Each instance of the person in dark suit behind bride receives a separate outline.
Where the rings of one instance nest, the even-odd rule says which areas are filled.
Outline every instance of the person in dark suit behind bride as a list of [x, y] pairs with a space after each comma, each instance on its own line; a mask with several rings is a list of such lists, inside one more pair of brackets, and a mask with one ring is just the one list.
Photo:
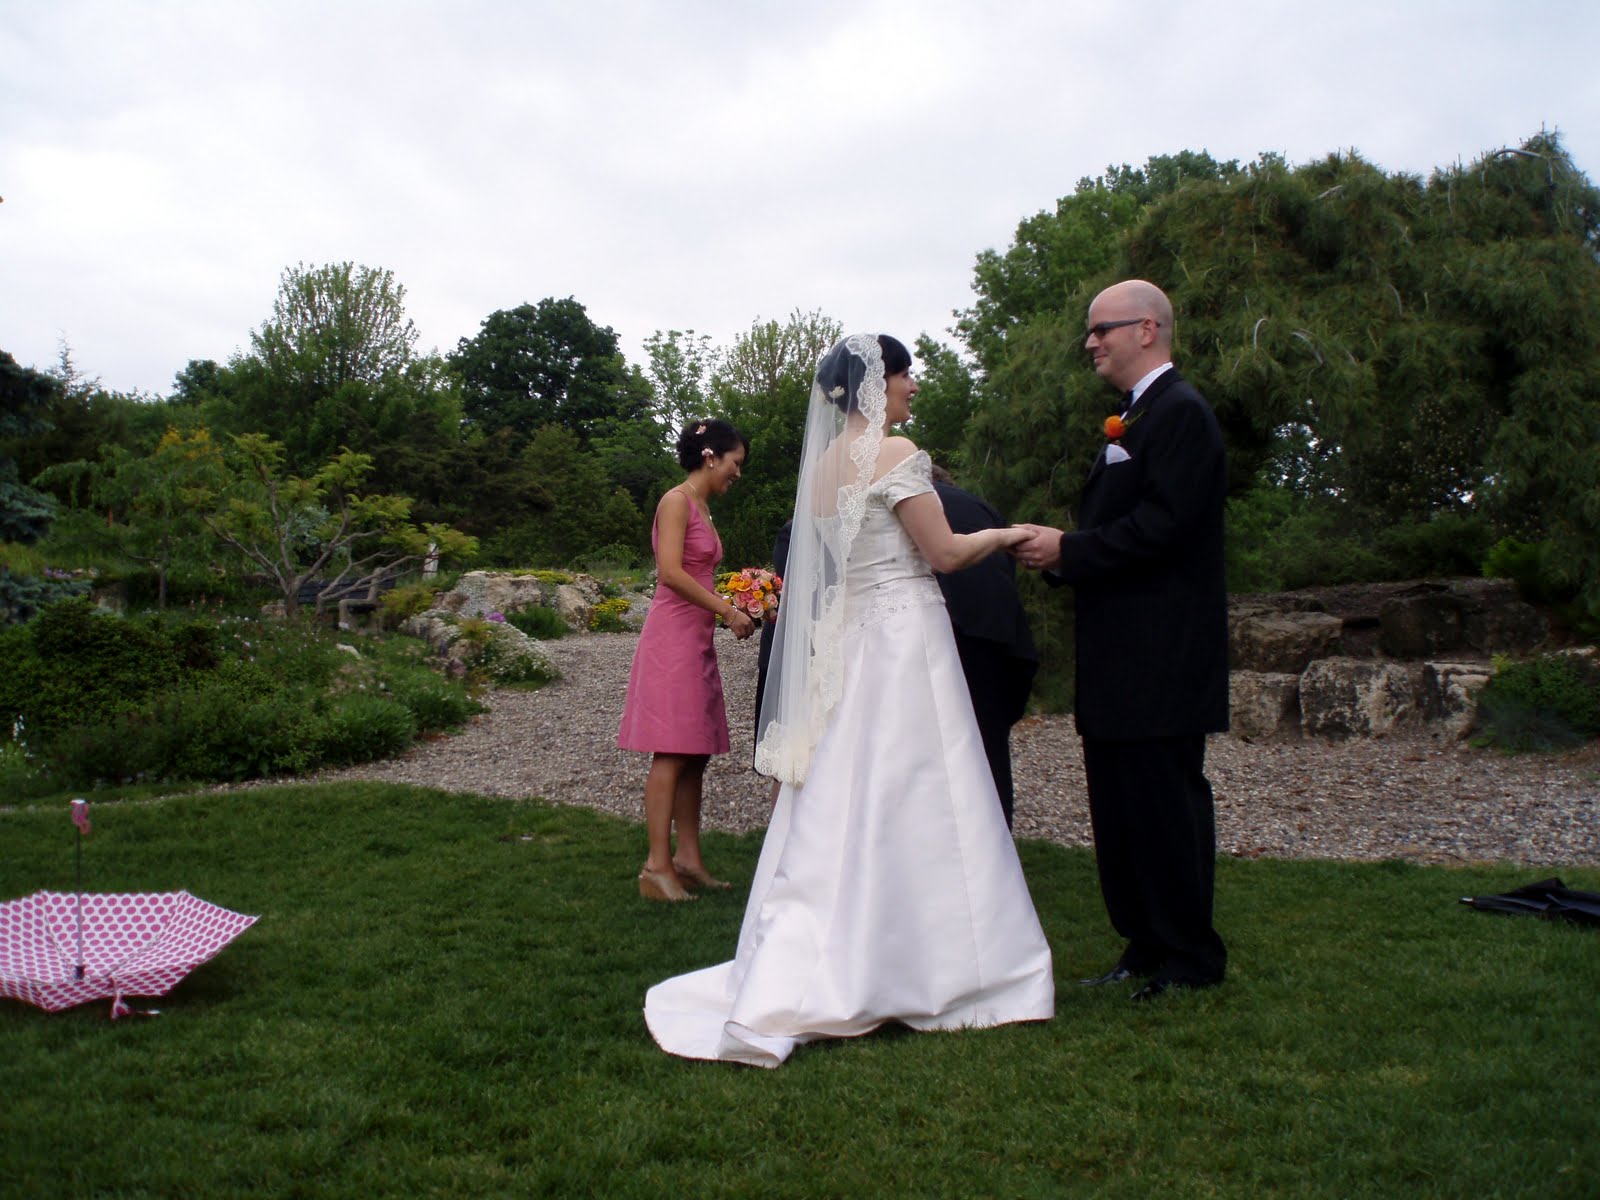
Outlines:
[[[963, 570], [937, 575], [955, 635], [956, 643], [990, 768], [1008, 827], [1013, 824], [1014, 796], [1010, 734], [1012, 726], [1025, 714], [1039, 660], [1015, 581], [1015, 563], [1009, 554], [998, 552]], [[1006, 522], [988, 502], [956, 485], [949, 471], [936, 462], [932, 467], [933, 485], [952, 530], [958, 534], [1005, 527]]]
[[[1015, 582], [1015, 564], [1009, 554], [997, 552], [966, 569], [937, 576], [953, 628], [957, 648], [988, 761], [1007, 826], [1013, 825], [1014, 791], [1010, 737], [1011, 728], [1024, 715], [1038, 665], [1037, 652]], [[932, 464], [933, 487], [953, 532], [962, 534], [1006, 526], [1006, 522], [990, 504], [956, 485], [949, 471], [936, 462]], [[761, 629], [755, 706], [759, 715], [776, 623], [768, 620]], [[785, 522], [775, 541], [772, 558], [780, 578], [786, 569], [792, 522]]]
[[1224, 446], [1217, 420], [1204, 399], [1172, 366], [1173, 310], [1167, 297], [1149, 281], [1128, 280], [1101, 291], [1088, 308], [1086, 345], [1098, 375], [1124, 395], [1126, 409], [1092, 467], [1081, 498], [1076, 532], [1037, 526], [1016, 552], [1025, 565], [1045, 569], [1047, 580], [1075, 587], [1076, 719], [1082, 742], [1098, 869], [1108, 914], [1127, 946], [1109, 972], [1081, 982], [1091, 985], [1148, 979], [1131, 998], [1143, 1002], [1174, 988], [1203, 988], [1223, 981], [1227, 952], [1213, 925], [1215, 847], [1213, 793], [1204, 771], [1206, 734], [1228, 729], [1228, 642], [1223, 550]]

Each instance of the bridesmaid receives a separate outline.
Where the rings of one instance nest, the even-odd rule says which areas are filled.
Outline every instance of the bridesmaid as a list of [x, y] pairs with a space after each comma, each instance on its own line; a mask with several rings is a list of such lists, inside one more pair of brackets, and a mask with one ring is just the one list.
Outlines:
[[699, 839], [703, 774], [709, 755], [729, 752], [729, 737], [721, 680], [712, 640], [716, 619], [720, 615], [739, 640], [752, 635], [755, 622], [714, 591], [714, 573], [723, 551], [707, 505], [708, 497], [724, 493], [739, 477], [748, 452], [748, 439], [729, 422], [708, 418], [687, 424], [677, 443], [677, 456], [687, 478], [663, 496], [656, 510], [652, 538], [657, 567], [657, 587], [635, 652], [617, 746], [653, 754], [643, 796], [650, 851], [638, 878], [640, 895], [656, 901], [693, 900], [687, 888], [727, 888], [732, 885], [711, 876], [703, 864]]

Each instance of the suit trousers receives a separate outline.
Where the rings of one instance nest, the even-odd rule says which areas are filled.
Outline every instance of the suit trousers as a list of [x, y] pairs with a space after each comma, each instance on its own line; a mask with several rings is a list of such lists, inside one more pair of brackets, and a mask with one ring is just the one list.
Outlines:
[[1034, 661], [1016, 657], [1000, 642], [964, 635], [957, 632], [955, 640], [986, 755], [1008, 827], [1013, 823], [1014, 790], [1010, 741], [1010, 729], [1025, 713], [1037, 665]]
[[1120, 965], [1167, 982], [1202, 986], [1222, 981], [1226, 965], [1226, 948], [1213, 927], [1215, 836], [1212, 788], [1204, 775], [1205, 734], [1163, 738], [1122, 740], [1083, 737], [1083, 750], [1098, 869], [1103, 897], [1114, 928], [1128, 941]]

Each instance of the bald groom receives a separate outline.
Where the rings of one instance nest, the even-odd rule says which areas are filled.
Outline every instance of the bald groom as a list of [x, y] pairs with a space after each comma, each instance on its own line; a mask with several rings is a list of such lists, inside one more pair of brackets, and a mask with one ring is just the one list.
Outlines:
[[1172, 366], [1173, 310], [1166, 295], [1150, 282], [1130, 279], [1103, 290], [1088, 308], [1086, 346], [1097, 374], [1125, 398], [1124, 433], [1101, 448], [1082, 491], [1076, 532], [1031, 525], [1035, 536], [1016, 551], [1023, 564], [1044, 570], [1047, 581], [1075, 588], [1076, 724], [1081, 735], [1099, 876], [1110, 920], [1127, 945], [1107, 972], [1081, 982], [1092, 986], [1144, 980], [1131, 999], [1144, 1002], [1175, 988], [1205, 988], [1223, 981], [1227, 952], [1213, 925], [1215, 843], [1212, 789], [1204, 773], [1206, 734], [1228, 728], [1227, 622], [1223, 559], [1224, 449], [1219, 426], [1207, 402]]

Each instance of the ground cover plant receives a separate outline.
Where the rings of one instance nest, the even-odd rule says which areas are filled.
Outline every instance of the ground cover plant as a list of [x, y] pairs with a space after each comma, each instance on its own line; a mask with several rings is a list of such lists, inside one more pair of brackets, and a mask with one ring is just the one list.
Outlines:
[[[1226, 859], [1219, 864], [1218, 924], [1231, 941], [1233, 973], [1224, 988], [1132, 1007], [1122, 992], [1074, 985], [1114, 957], [1089, 853], [1025, 841], [1023, 863], [1057, 962], [1058, 1016], [1049, 1023], [957, 1034], [895, 1032], [803, 1048], [777, 1073], [671, 1059], [652, 1045], [640, 1013], [645, 988], [668, 975], [725, 958], [733, 947], [760, 838], [708, 834], [710, 857], [742, 886], [683, 907], [641, 903], [632, 882], [642, 848], [640, 828], [593, 812], [372, 784], [283, 786], [96, 805], [84, 868], [91, 891], [186, 889], [262, 920], [160, 1002], [162, 1016], [109, 1022], [104, 1002], [55, 1015], [0, 1001], [0, 1147], [7, 1193], [26, 1197], [547, 1195], [627, 1197], [1391, 1195], [1587, 1196], [1600, 1172], [1597, 1138], [1600, 948], [1595, 931], [1472, 912], [1456, 900], [1550, 875], [1550, 867], [1438, 867]], [[0, 897], [71, 886], [73, 835], [63, 798], [0, 809]], [[1600, 869], [1558, 867], [1571, 887], [1600, 888]]]
[[1495, 672], [1479, 694], [1475, 741], [1481, 745], [1493, 745], [1508, 751], [1548, 751], [1568, 748], [1600, 734], [1600, 664], [1591, 657], [1569, 654], [1546, 654], [1522, 662], [1497, 662]]
[[392, 756], [423, 734], [458, 727], [481, 707], [463, 684], [443, 677], [422, 641], [398, 635], [355, 636], [307, 619], [285, 620], [244, 616], [149, 615], [127, 618], [96, 610], [87, 600], [51, 605], [28, 624], [0, 630], [0, 712], [13, 731], [0, 771], [12, 795], [39, 795], [63, 788], [91, 789], [127, 783], [182, 780], [236, 781]]

